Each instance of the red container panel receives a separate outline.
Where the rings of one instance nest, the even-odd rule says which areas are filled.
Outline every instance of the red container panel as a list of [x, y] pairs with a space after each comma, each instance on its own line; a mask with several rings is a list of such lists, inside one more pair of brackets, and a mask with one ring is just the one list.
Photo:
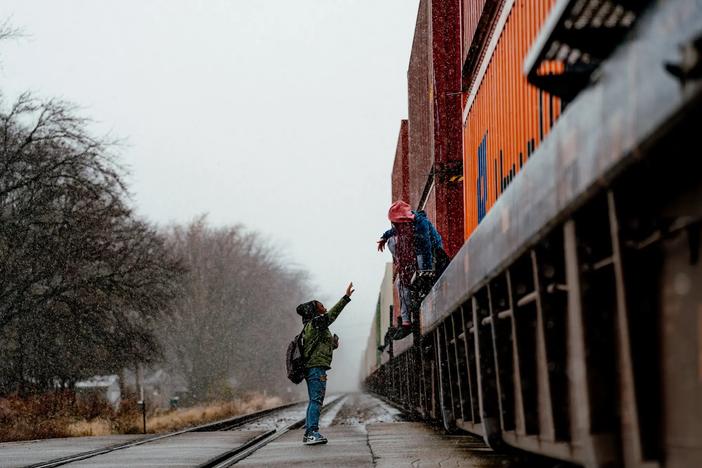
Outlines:
[[462, 160], [462, 147], [460, 135], [462, 126], [462, 108], [461, 93], [462, 79], [461, 68], [460, 25], [456, 20], [459, 14], [459, 4], [457, 0], [432, 0], [431, 5], [431, 13], [430, 34], [431, 44], [430, 71], [433, 99], [430, 103], [433, 135], [433, 160], [435, 164]]
[[[463, 196], [461, 188], [462, 164], [463, 156], [461, 134], [462, 124], [461, 75], [461, 39], [460, 22], [455, 20], [460, 17], [460, 0], [420, 0], [419, 8], [408, 73], [409, 113], [409, 202], [415, 210], [430, 205], [433, 212], [432, 219], [443, 238], [447, 252], [451, 255], [458, 251], [463, 242]], [[432, 183], [434, 187], [431, 202], [427, 199]]]
[[396, 150], [392, 173], [392, 201], [402, 200], [407, 202], [409, 199], [409, 145], [408, 124], [408, 120], [402, 120], [401, 123], [398, 137]]
[[461, 17], [462, 29], [461, 34], [463, 55], [462, 53], [462, 62], [465, 62], [469, 50], [474, 41], [474, 37], [485, 8], [486, 0], [461, 0]]
[[430, 35], [432, 43], [431, 53], [433, 95], [431, 116], [433, 135], [432, 144], [434, 168], [433, 182], [435, 214], [433, 220], [443, 239], [446, 252], [452, 256], [458, 251], [463, 243], [463, 198], [461, 177], [463, 156], [461, 135], [462, 131], [462, 98], [461, 94], [462, 78], [461, 33], [460, 22], [455, 20], [460, 17], [460, 0], [432, 0], [431, 5]]
[[480, 81], [473, 84], [478, 87], [473, 100], [463, 127], [464, 217], [464, 237], [467, 239], [483, 217], [515, 177], [547, 133], [559, 115], [560, 107], [559, 101], [528, 84], [522, 72], [522, 64], [527, 51], [555, 0], [516, 0], [508, 15], [504, 28], [494, 33], [500, 35], [493, 53], [484, 59], [489, 61], [484, 75]]
[[429, 0], [420, 0], [408, 72], [409, 156], [409, 202], [413, 208], [419, 207], [423, 192], [432, 169], [433, 159], [431, 140], [432, 135], [431, 120], [432, 87], [430, 83], [429, 40]]
[[[432, 187], [426, 199], [426, 202], [423, 208], [427, 215], [430, 221], [436, 226], [437, 224], [437, 215], [436, 196], [436, 192], [435, 187]], [[441, 235], [441, 231], [439, 230], [439, 231]], [[438, 231], [438, 225], [437, 228]]]

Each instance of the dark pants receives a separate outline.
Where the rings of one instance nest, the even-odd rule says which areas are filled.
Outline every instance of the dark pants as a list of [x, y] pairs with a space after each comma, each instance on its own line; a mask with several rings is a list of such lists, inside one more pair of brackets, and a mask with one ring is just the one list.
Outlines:
[[309, 401], [306, 414], [305, 435], [308, 435], [319, 430], [319, 421], [321, 409], [325, 395], [327, 379], [326, 369], [322, 367], [313, 367], [305, 370], [305, 379], [307, 384]]

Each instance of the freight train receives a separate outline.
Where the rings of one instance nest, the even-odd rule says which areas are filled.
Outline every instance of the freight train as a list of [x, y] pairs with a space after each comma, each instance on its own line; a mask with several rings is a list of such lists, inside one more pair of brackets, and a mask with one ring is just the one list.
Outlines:
[[408, 119], [401, 122], [391, 181], [393, 200], [404, 199], [415, 209], [425, 210], [440, 232], [452, 261], [421, 304], [417, 333], [380, 352], [378, 348], [399, 307], [392, 283], [392, 266], [387, 266], [364, 361], [365, 387], [422, 418], [439, 423], [448, 431], [463, 430], [480, 436], [496, 450], [517, 448], [589, 467], [702, 467], [702, 266], [700, 260], [700, 230], [702, 226], [702, 187], [699, 140], [702, 123], [702, 0], [420, 0], [408, 71]]

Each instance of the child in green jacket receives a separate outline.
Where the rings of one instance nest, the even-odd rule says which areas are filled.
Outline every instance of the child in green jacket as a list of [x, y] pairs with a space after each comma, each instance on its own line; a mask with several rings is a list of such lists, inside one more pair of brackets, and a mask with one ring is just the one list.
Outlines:
[[319, 433], [319, 418], [325, 394], [327, 378], [326, 371], [331, 368], [333, 350], [336, 346], [336, 340], [328, 328], [350, 301], [350, 296], [354, 293], [353, 283], [349, 283], [345, 294], [338, 303], [328, 311], [319, 301], [311, 301], [297, 306], [297, 312], [302, 318], [304, 324], [303, 337], [303, 355], [305, 359], [305, 379], [307, 384], [309, 400], [306, 416], [305, 432], [303, 443], [307, 445], [314, 445], [327, 443], [327, 439]]

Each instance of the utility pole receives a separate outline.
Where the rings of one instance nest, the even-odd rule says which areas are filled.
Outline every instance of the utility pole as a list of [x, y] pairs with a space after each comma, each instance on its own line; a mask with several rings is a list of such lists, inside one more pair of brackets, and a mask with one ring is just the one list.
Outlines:
[[146, 434], [146, 407], [144, 391], [143, 376], [143, 369], [140, 363], [137, 368], [137, 378], [140, 389], [140, 399], [137, 404], [140, 406], [142, 411], [143, 427], [143, 433]]

